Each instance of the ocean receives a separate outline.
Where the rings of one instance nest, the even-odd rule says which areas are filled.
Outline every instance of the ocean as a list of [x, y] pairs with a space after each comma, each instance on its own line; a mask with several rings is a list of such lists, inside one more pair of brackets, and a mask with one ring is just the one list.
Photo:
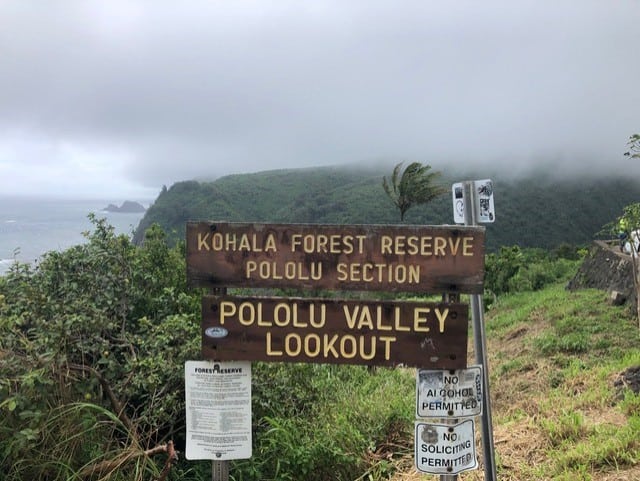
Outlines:
[[[45, 253], [51, 251], [62, 251], [72, 246], [86, 242], [83, 232], [92, 230], [93, 226], [87, 216], [93, 212], [98, 218], [105, 218], [114, 228], [116, 233], [131, 235], [145, 213], [119, 213], [107, 212], [103, 210], [109, 204], [121, 205], [124, 200], [75, 200], [44, 198], [12, 197], [0, 196], [0, 276], [16, 261], [32, 263]], [[152, 201], [139, 201], [143, 206], [148, 207]]]

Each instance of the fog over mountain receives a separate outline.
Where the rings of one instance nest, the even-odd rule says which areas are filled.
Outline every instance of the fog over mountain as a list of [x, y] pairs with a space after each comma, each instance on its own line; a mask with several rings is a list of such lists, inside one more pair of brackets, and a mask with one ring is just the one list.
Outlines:
[[238, 0], [232, 2], [190, 1], [112, 0], [108, 2], [5, 0], [0, 5], [0, 177], [4, 193], [50, 193], [58, 195], [154, 197], [162, 187], [180, 180], [270, 169], [355, 163], [361, 165], [416, 160], [442, 168], [501, 170], [516, 174], [546, 167], [556, 174], [640, 173], [623, 155], [629, 135], [640, 131], [640, 63], [638, 59], [640, 2], [633, 0], [521, 0], [456, 1], [410, 0], [400, 2], [368, 0], [314, 2]]

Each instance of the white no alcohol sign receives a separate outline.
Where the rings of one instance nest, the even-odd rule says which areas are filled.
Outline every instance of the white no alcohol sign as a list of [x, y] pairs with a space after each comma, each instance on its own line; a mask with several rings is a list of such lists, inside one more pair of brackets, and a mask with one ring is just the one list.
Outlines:
[[477, 365], [458, 370], [427, 370], [421, 369], [417, 371], [416, 386], [416, 411], [418, 417], [457, 418], [476, 416], [482, 414], [482, 366]]
[[251, 408], [251, 362], [228, 362], [186, 361], [185, 366], [186, 428], [187, 435], [185, 455], [188, 460], [206, 459], [219, 460], [245, 459], [251, 457], [252, 451]]
[[474, 422], [471, 418], [455, 425], [428, 424], [416, 422], [415, 427], [415, 454], [416, 468], [422, 472], [432, 474], [457, 474], [461, 472], [476, 469], [478, 465], [475, 449]]

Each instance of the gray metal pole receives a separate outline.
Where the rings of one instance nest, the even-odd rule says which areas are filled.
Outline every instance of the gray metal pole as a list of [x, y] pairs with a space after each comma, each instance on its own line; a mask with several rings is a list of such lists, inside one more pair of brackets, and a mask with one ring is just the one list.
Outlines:
[[[482, 296], [476, 294], [470, 296], [472, 316], [475, 355], [476, 363], [482, 365], [483, 375], [483, 384], [482, 395], [483, 399], [482, 430], [482, 441], [484, 457], [485, 481], [497, 481], [493, 432], [491, 416], [491, 406], [489, 384], [489, 375], [487, 358], [486, 339], [484, 324]], [[475, 181], [466, 181], [464, 186], [465, 225], [477, 226], [476, 210]]]

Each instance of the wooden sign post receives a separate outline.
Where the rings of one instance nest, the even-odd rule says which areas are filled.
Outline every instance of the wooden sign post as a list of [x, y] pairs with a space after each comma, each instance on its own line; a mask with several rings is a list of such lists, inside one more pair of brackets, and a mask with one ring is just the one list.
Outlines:
[[[187, 281], [190, 286], [208, 288], [218, 295], [204, 296], [202, 304], [202, 354], [205, 359], [224, 361], [300, 362], [394, 366], [398, 365], [451, 370], [466, 368], [467, 356], [468, 306], [457, 302], [431, 303], [427, 302], [260, 297], [238, 297], [226, 295], [226, 288], [290, 288], [319, 290], [434, 293], [450, 295], [482, 293], [484, 270], [484, 228], [475, 226], [450, 226], [270, 224], [215, 222], [188, 222], [186, 231], [187, 263]], [[228, 480], [228, 464], [221, 467], [214, 463], [214, 481]]]

